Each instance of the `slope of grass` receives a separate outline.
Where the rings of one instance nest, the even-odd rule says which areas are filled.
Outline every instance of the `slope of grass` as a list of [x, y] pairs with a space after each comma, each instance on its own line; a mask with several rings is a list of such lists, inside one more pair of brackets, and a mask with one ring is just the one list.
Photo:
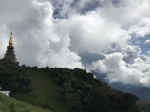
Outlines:
[[62, 90], [62, 88], [58, 87], [52, 80], [48, 75], [46, 72], [41, 72], [32, 70], [31, 72], [30, 70], [30, 75], [29, 75], [31, 82], [32, 88], [33, 86], [33, 91], [31, 93], [27, 94], [21, 94], [15, 95], [16, 98], [20, 100], [34, 105], [39, 106], [43, 108], [45, 108], [55, 112], [67, 112], [69, 111], [66, 106], [67, 105], [65, 105], [57, 100], [59, 98], [57, 98], [60, 94]]
[[18, 101], [17, 100], [10, 97], [8, 97], [0, 93], [0, 112], [48, 112], [50, 111], [46, 110], [33, 106], [29, 104]]

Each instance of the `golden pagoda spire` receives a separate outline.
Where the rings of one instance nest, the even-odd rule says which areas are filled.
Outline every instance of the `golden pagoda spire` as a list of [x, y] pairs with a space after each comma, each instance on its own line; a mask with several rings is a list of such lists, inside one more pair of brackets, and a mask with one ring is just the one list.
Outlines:
[[9, 46], [12, 46], [13, 45], [12, 34], [12, 30], [10, 34]]

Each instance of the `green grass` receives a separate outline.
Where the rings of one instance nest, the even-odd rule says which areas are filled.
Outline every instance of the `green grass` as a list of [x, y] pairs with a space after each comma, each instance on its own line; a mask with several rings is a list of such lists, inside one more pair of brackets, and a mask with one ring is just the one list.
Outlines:
[[52, 80], [48, 75], [47, 73], [43, 72], [32, 71], [32, 73], [30, 70], [30, 76], [31, 84], [33, 88], [33, 92], [32, 92], [28, 94], [21, 94], [14, 96], [18, 99], [25, 102], [38, 106], [48, 109], [54, 112], [69, 112], [69, 111], [66, 106], [67, 105], [65, 105], [59, 101], [58, 102], [57, 97], [61, 94], [62, 88], [58, 87]]
[[50, 112], [47, 110], [45, 110], [38, 107], [36, 107], [32, 105], [18, 101], [17, 100], [10, 97], [8, 97], [0, 93], [0, 112]]

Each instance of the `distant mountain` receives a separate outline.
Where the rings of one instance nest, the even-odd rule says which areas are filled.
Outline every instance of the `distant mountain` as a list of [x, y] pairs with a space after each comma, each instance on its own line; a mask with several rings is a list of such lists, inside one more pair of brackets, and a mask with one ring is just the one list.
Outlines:
[[122, 83], [109, 83], [109, 82], [105, 80], [105, 74], [101, 74], [94, 72], [92, 73], [97, 76], [98, 79], [104, 81], [102, 82], [107, 82], [108, 86], [109, 85], [114, 89], [121, 90], [121, 91], [130, 93], [135, 95], [139, 97], [140, 100], [150, 100], [150, 88], [137, 86], [138, 85], [128, 85], [130, 84], [126, 85]]
[[140, 100], [150, 100], [150, 88], [143, 87], [139, 87], [134, 85], [125, 85], [121, 83], [108, 83], [112, 88], [123, 91], [124, 92], [128, 92], [133, 94], [139, 97]]

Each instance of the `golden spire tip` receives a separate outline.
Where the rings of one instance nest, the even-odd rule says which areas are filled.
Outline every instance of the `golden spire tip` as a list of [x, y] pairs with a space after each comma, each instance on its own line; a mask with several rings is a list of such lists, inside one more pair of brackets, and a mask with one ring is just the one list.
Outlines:
[[12, 30], [10, 34], [11, 36], [12, 34]]
[[12, 30], [10, 34], [9, 46], [12, 46], [13, 45], [12, 36]]

